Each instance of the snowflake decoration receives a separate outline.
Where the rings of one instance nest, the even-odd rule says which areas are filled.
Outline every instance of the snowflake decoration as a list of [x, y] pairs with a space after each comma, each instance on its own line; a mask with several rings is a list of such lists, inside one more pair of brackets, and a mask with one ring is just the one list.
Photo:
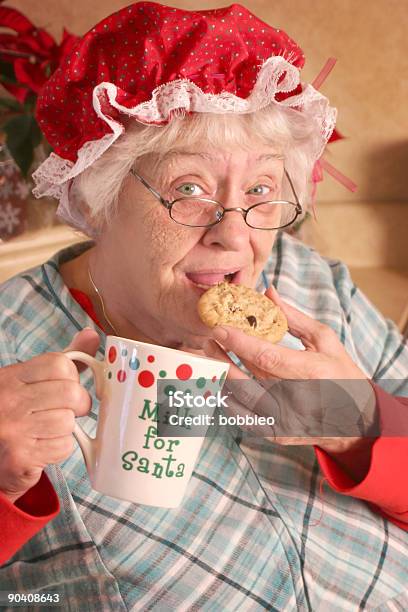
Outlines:
[[7, 233], [11, 235], [13, 232], [14, 228], [19, 226], [20, 222], [19, 215], [21, 211], [14, 208], [10, 202], [7, 202], [2, 208], [0, 205], [0, 230], [5, 229]]
[[5, 199], [11, 196], [13, 192], [13, 185], [12, 181], [8, 180], [4, 180], [6, 181], [2, 181], [1, 188], [1, 197]]
[[1, 163], [2, 173], [8, 178], [12, 176], [16, 173], [16, 167], [15, 163], [11, 160], [7, 160]]
[[15, 190], [15, 194], [22, 200], [23, 200], [28, 197], [29, 193], [29, 189], [27, 185], [24, 181], [19, 181], [16, 183]]

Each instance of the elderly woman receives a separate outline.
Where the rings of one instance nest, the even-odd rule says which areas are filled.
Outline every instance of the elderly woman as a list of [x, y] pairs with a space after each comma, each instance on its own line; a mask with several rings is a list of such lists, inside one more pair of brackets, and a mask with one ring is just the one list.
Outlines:
[[[55, 151], [36, 174], [37, 193], [59, 196], [61, 216], [93, 239], [55, 255], [50, 261], [7, 282], [1, 289], [0, 451], [1, 591], [57, 593], [68, 610], [208, 610], [217, 609], [318, 610], [327, 605], [339, 610], [407, 608], [406, 586], [408, 526], [407, 440], [402, 436], [408, 404], [408, 351], [393, 323], [385, 321], [354, 285], [343, 263], [326, 260], [281, 229], [293, 223], [307, 204], [312, 170], [334, 128], [335, 112], [320, 93], [299, 81], [304, 54], [285, 33], [275, 30], [238, 5], [216, 10], [187, 12], [147, 2], [129, 6], [97, 25], [84, 37], [44, 88], [38, 107], [39, 123]], [[228, 431], [206, 440], [182, 506], [173, 510], [137, 505], [104, 496], [92, 490], [82, 457], [72, 435], [75, 416], [92, 436], [98, 412], [89, 370], [80, 375], [63, 351], [67, 348], [103, 355], [106, 333], [176, 348], [194, 350], [225, 359], [233, 351], [257, 379], [358, 379], [365, 395], [360, 407], [367, 436], [307, 437], [288, 432], [285, 438], [238, 436]], [[228, 327], [210, 330], [198, 319], [197, 300], [206, 288], [225, 279], [265, 292], [287, 315], [290, 333], [282, 345], [273, 345]], [[303, 415], [311, 406], [293, 401], [285, 409]], [[246, 376], [239, 367], [231, 367], [230, 379]], [[236, 406], [251, 409], [239, 395]]]

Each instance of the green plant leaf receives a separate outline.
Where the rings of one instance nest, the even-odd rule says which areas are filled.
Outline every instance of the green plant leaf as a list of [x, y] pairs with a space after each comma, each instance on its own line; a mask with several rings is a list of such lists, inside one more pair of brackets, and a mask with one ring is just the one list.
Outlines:
[[13, 84], [17, 84], [17, 81], [15, 75], [13, 66], [11, 63], [0, 60], [0, 81], [9, 83]]
[[2, 128], [6, 135], [6, 145], [11, 155], [20, 169], [24, 177], [26, 177], [34, 158], [34, 148], [39, 145], [42, 139], [42, 133], [34, 117], [28, 114], [23, 114], [14, 117], [4, 124]]
[[23, 112], [23, 107], [17, 100], [10, 98], [1, 98], [0, 96], [0, 109], [5, 109], [16, 112]]
[[30, 114], [34, 114], [37, 99], [37, 95], [33, 92], [30, 92], [27, 96], [24, 102], [24, 108], [26, 113]]

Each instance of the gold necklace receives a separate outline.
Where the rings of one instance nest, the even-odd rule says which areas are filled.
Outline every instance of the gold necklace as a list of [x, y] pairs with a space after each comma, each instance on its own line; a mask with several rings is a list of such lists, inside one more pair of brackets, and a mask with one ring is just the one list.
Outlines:
[[93, 279], [90, 269], [89, 265], [88, 268], [88, 276], [92, 286], [94, 290], [97, 295], [100, 302], [104, 318], [109, 325], [117, 336], [119, 336], [117, 329], [115, 327], [107, 314], [103, 298]]

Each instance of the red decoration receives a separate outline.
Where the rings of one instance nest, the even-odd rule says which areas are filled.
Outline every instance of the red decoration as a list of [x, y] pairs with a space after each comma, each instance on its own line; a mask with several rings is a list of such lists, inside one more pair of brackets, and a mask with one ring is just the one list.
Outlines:
[[190, 365], [186, 364], [183, 364], [177, 367], [176, 374], [177, 378], [181, 380], [187, 380], [191, 378], [192, 374], [192, 369]]
[[0, 60], [13, 65], [17, 84], [2, 81], [2, 85], [18, 100], [23, 104], [30, 92], [38, 93], [49, 77], [55, 70], [65, 56], [70, 53], [79, 38], [64, 30], [62, 42], [58, 45], [54, 39], [44, 29], [35, 27], [33, 23], [16, 9], [0, 6], [0, 27], [12, 30], [17, 34], [5, 33], [0, 33]]
[[154, 376], [151, 371], [143, 370], [138, 376], [138, 381], [140, 385], [140, 386], [145, 387], [145, 388], [150, 387], [154, 384], [154, 380], [155, 380]]
[[126, 379], [126, 371], [124, 370], [119, 370], [117, 374], [117, 378], [119, 382], [124, 382]]
[[111, 346], [108, 353], [108, 359], [109, 363], [114, 363], [116, 359], [117, 355], [117, 351], [115, 347], [113, 346]]

